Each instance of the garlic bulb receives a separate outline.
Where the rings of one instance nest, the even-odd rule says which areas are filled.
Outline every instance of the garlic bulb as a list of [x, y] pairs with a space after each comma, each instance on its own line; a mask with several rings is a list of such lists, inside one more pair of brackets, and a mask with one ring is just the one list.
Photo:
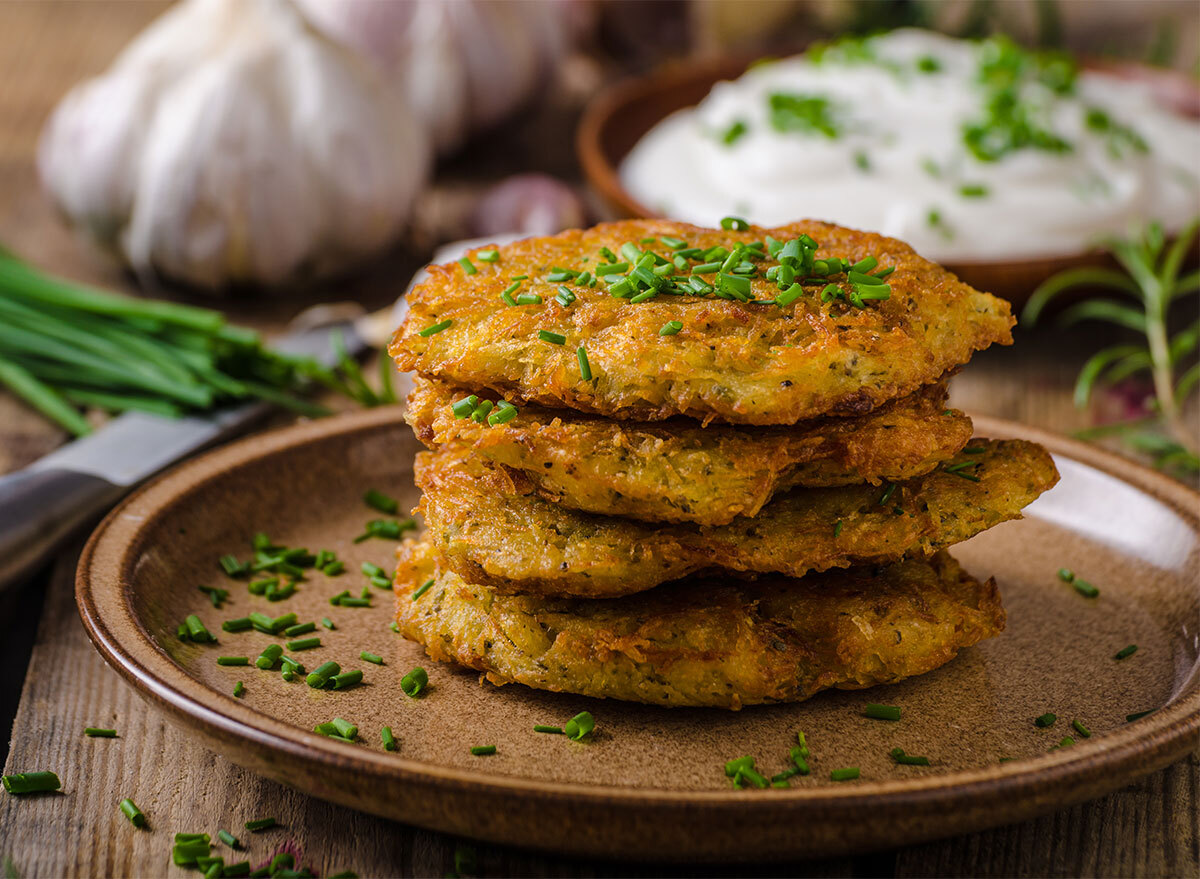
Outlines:
[[430, 131], [440, 151], [457, 146], [472, 132], [493, 124], [512, 112], [540, 86], [547, 74], [589, 22], [590, 5], [582, 0], [414, 0], [390, 3], [377, 0], [295, 0], [315, 26], [352, 49], [373, 59], [387, 78], [403, 90], [416, 115]]
[[426, 131], [415, 122], [402, 93], [382, 80], [374, 65], [313, 29], [291, 0], [184, 0], [156, 21], [125, 50], [106, 74], [77, 86], [56, 109], [43, 134], [38, 159], [43, 183], [66, 215], [100, 242], [119, 251], [136, 272], [155, 272], [211, 289], [242, 282], [271, 284], [336, 271], [395, 240], [428, 173], [431, 152]]

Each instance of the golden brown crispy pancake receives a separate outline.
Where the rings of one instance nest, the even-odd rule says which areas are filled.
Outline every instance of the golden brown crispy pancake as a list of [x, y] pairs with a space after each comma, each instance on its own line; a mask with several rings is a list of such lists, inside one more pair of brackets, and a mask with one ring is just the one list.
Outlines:
[[496, 591], [597, 598], [627, 595], [707, 569], [802, 576], [808, 572], [931, 554], [1020, 514], [1021, 510], [1058, 480], [1051, 457], [1041, 446], [1025, 441], [975, 440], [946, 467], [908, 482], [881, 487], [862, 485], [820, 489], [797, 489], [774, 499], [755, 518], [739, 518], [725, 526], [655, 525], [634, 520], [581, 513], [546, 502], [522, 475], [489, 467], [477, 454], [460, 455], [454, 447], [418, 454], [414, 476], [424, 494], [419, 509], [425, 517], [431, 541], [451, 569], [470, 582], [489, 585]]
[[[803, 700], [826, 688], [857, 689], [897, 681], [935, 669], [955, 657], [959, 649], [1002, 632], [1006, 620], [993, 580], [981, 583], [968, 576], [946, 552], [930, 558], [812, 575], [800, 580], [774, 576], [751, 580], [680, 581], [637, 596], [599, 601], [498, 595], [487, 587], [468, 584], [452, 571], [437, 568], [437, 555], [428, 541], [408, 541], [401, 546], [396, 581], [398, 625], [405, 637], [423, 644], [431, 657], [481, 670], [495, 684], [518, 682], [534, 688], [669, 706], [703, 706], [736, 709], [745, 705]], [[434, 584], [414, 601], [411, 594], [431, 578]]]
[[[577, 409], [618, 419], [657, 420], [679, 415], [744, 424], [790, 424], [828, 414], [859, 415], [929, 384], [993, 343], [1010, 344], [1013, 319], [1007, 302], [973, 289], [897, 240], [813, 221], [740, 232], [709, 229], [663, 220], [630, 220], [521, 241], [499, 248], [499, 259], [488, 264], [472, 251], [473, 275], [457, 263], [429, 267], [430, 278], [408, 295], [410, 311], [388, 349], [402, 370], [415, 370], [475, 391], [490, 388], [519, 402]], [[565, 307], [554, 300], [560, 282], [546, 279], [555, 266], [581, 271], [606, 260], [599, 252], [651, 237], [673, 236], [701, 249], [775, 238], [785, 242], [805, 232], [820, 244], [817, 257], [878, 258], [880, 267], [892, 266], [890, 298], [858, 309], [841, 300], [820, 301], [818, 284], [785, 308], [766, 303], [781, 291], [760, 273], [751, 283], [754, 302], [665, 294], [638, 304], [609, 294], [605, 286], [571, 286], [576, 301]], [[513, 276], [528, 275], [520, 291], [540, 294], [541, 304], [508, 306], [501, 299]], [[584, 381], [576, 354], [584, 346], [594, 379]], [[676, 335], [659, 336], [660, 328], [673, 319], [684, 325]], [[561, 346], [538, 338], [542, 329], [566, 338]], [[423, 338], [419, 332], [448, 320], [450, 327]], [[666, 245], [654, 249], [669, 256]]]
[[971, 420], [958, 410], [947, 410], [945, 384], [936, 384], [857, 418], [824, 418], [791, 427], [747, 427], [713, 424], [705, 428], [687, 419], [653, 423], [619, 422], [565, 410], [526, 405], [514, 420], [492, 426], [455, 416], [450, 405], [468, 392], [439, 381], [417, 377], [405, 414], [420, 440], [433, 449], [450, 443], [522, 473], [544, 499], [579, 511], [657, 521], [721, 525], [739, 516], [754, 516], [775, 493], [796, 486], [821, 487], [903, 480], [926, 474], [961, 450], [972, 436]]

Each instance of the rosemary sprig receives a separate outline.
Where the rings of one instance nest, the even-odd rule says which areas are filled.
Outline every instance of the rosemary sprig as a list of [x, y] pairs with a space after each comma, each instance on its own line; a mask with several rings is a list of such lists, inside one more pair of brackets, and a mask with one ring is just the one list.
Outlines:
[[[1061, 320], [1068, 324], [1084, 320], [1104, 320], [1142, 334], [1142, 341], [1111, 346], [1092, 355], [1085, 363], [1076, 382], [1074, 397], [1077, 407], [1086, 406], [1097, 383], [1113, 383], [1142, 372], [1150, 373], [1154, 389], [1153, 416], [1091, 430], [1089, 434], [1122, 433], [1133, 448], [1151, 456], [1158, 467], [1192, 474], [1200, 472], [1200, 463], [1195, 434], [1182, 420], [1183, 403], [1200, 382], [1200, 363], [1194, 359], [1200, 343], [1200, 321], [1171, 336], [1168, 331], [1168, 317], [1172, 305], [1187, 295], [1200, 290], [1200, 270], [1181, 275], [1182, 265], [1200, 229], [1200, 216], [1187, 225], [1169, 246], [1160, 223], [1151, 223], [1129, 238], [1108, 240], [1107, 245], [1125, 272], [1099, 266], [1075, 269], [1056, 274], [1037, 288], [1023, 311], [1022, 320], [1032, 326], [1046, 306], [1056, 295], [1073, 288], [1105, 288], [1133, 300], [1133, 305], [1118, 299], [1088, 299], [1065, 310]], [[1158, 430], [1145, 430], [1157, 424]]]

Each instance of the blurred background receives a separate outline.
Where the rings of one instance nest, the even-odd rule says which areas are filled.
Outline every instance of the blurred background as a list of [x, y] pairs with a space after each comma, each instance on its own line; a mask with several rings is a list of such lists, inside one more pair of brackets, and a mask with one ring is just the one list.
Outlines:
[[[736, 76], [754, 59], [788, 57], [817, 43], [915, 26], [974, 40], [1002, 35], [1032, 52], [1121, 71], [1123, 78], [1151, 82], [1157, 95], [1194, 126], [1200, 103], [1200, 9], [1190, 0], [1008, 0], [838, 2], [831, 0], [664, 0], [660, 2], [409, 0], [182, 0], [178, 3], [10, 1], [0, 5], [0, 104], [7, 117], [0, 134], [0, 239], [13, 272], [72, 279], [112, 290], [217, 308], [229, 323], [276, 335], [301, 322], [350, 315], [374, 344], [382, 343], [395, 320], [391, 305], [439, 247], [458, 240], [547, 233], [629, 214], [615, 175], [622, 156], [659, 116], [702, 99], [715, 81]], [[959, 382], [958, 403], [1068, 431], [1139, 419], [1154, 421], [1165, 385], [1147, 360], [1137, 330], [1092, 321], [1063, 334], [1042, 318], [1041, 328], [1023, 328], [1015, 350], [987, 352], [975, 389], [969, 375]], [[1174, 426], [1130, 450], [1188, 477], [1195, 472], [1195, 406], [1187, 401], [1196, 336], [1194, 291], [1182, 288], [1164, 317], [1180, 351], [1169, 375], [1182, 410]], [[0, 400], [0, 471], [19, 469], [80, 431], [30, 406], [29, 390], [10, 376]], [[1056, 271], [1081, 265], [1067, 259], [966, 279], [1021, 301]], [[57, 385], [50, 367], [32, 375], [95, 426], [122, 407], [91, 389]], [[1112, 346], [1096, 389], [1081, 397], [1074, 385], [1079, 371]], [[0, 363], [21, 361], [13, 342], [0, 338]]]

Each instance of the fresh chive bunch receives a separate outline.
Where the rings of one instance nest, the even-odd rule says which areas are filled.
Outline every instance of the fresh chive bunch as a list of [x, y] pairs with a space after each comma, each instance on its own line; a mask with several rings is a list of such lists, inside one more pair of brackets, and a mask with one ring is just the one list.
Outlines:
[[45, 275], [0, 248], [0, 384], [75, 436], [87, 435], [92, 428], [80, 409], [92, 407], [112, 413], [134, 410], [172, 417], [235, 401], [261, 399], [314, 418], [329, 411], [300, 397], [319, 383], [366, 405], [395, 401], [389, 383], [379, 395], [367, 386], [356, 363], [344, 351], [338, 370], [329, 370], [311, 359], [287, 356], [264, 347], [258, 333], [228, 324], [220, 312], [174, 303], [123, 296]]

